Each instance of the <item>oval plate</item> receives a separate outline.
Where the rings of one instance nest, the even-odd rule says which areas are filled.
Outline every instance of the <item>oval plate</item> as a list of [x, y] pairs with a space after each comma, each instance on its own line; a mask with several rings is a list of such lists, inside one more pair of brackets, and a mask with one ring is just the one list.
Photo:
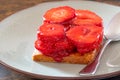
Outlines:
[[[38, 5], [21, 11], [16, 13], [2, 21], [0, 24], [0, 63], [10, 68], [19, 72], [21, 72], [30, 76], [32, 76], [36, 78], [40, 78], [59, 79], [83, 79], [100, 78], [107, 77], [115, 75], [120, 74], [120, 67], [114, 68], [116, 67], [112, 67], [107, 64], [109, 62], [112, 64], [119, 63], [120, 62], [119, 58], [114, 61], [111, 60], [113, 59], [111, 56], [117, 57], [116, 56], [120, 55], [119, 48], [120, 50], [120, 44], [119, 42], [115, 43], [109, 45], [104, 53], [103, 58], [102, 56], [101, 64], [95, 75], [80, 76], [78, 72], [86, 65], [74, 64], [55, 63], [51, 63], [43, 62], [37, 63], [33, 61], [32, 60], [32, 54], [34, 50], [34, 42], [36, 38], [36, 33], [37, 29], [42, 23], [42, 15], [49, 9], [54, 7], [67, 5], [77, 9], [87, 9], [97, 13], [97, 14], [103, 18], [104, 22], [105, 30], [107, 30], [107, 25], [110, 20], [116, 13], [120, 11], [120, 7], [110, 5], [96, 2], [88, 1], [79, 1], [75, 0], [73, 1], [62, 1], [50, 2], [42, 3]], [[117, 52], [114, 51], [116, 50]]]

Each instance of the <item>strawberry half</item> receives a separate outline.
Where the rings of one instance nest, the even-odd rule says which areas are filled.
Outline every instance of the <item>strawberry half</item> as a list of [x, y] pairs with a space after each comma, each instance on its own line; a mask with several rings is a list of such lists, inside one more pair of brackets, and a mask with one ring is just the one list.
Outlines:
[[71, 19], [74, 18], [75, 14], [75, 10], [72, 8], [68, 6], [60, 6], [62, 7], [53, 8], [49, 10], [45, 13], [43, 17], [44, 17], [44, 21], [52, 23], [62, 23], [63, 22]]
[[[101, 34], [104, 32], [102, 30], [104, 29], [102, 27], [90, 26], [76, 26], [67, 31], [66, 35], [68, 38], [69, 39], [70, 39], [77, 48], [77, 49], [80, 53], [84, 52], [84, 53], [94, 49], [97, 47], [99, 41], [100, 44], [100, 40], [99, 39], [101, 38]], [[82, 50], [83, 48], [83, 52]], [[87, 49], [89, 50], [86, 50]]]
[[59, 24], [48, 24], [44, 23], [46, 24], [41, 25], [39, 29], [38, 30], [37, 35], [38, 39], [44, 42], [55, 42], [65, 38], [64, 26]]
[[102, 24], [102, 19], [97, 15], [95, 13], [88, 10], [76, 10], [75, 12], [76, 16], [75, 19], [72, 20], [72, 24], [79, 25], [85, 25], [85, 24], [89, 25], [93, 24], [97, 26], [102, 26], [101, 22]]

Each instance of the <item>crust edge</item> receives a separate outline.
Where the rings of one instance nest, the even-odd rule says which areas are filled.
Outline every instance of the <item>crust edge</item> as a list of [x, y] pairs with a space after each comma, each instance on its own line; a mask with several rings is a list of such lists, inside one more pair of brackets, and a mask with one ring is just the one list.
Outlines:
[[[88, 53], [83, 54], [85, 55], [80, 55], [82, 54], [75, 52], [77, 53], [72, 53], [68, 56], [62, 58], [64, 59], [59, 63], [65, 63], [78, 64], [87, 64], [91, 62], [95, 59], [97, 54], [98, 54], [98, 49], [96, 49]], [[32, 57], [33, 61], [40, 62], [58, 62], [56, 61], [51, 57], [44, 55], [42, 53], [35, 49], [35, 51], [33, 53]]]

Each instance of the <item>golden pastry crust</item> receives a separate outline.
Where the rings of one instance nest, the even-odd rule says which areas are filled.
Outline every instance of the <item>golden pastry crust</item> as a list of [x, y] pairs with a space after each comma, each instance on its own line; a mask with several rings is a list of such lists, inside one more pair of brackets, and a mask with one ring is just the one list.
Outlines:
[[[98, 53], [98, 50], [96, 49], [88, 53], [83, 54], [85, 55], [80, 55], [82, 54], [75, 52], [77, 53], [72, 53], [68, 56], [62, 58], [64, 59], [60, 62], [62, 63], [66, 63], [79, 64], [87, 64], [93, 61]], [[42, 53], [36, 50], [35, 50], [32, 57], [33, 60], [39, 62], [56, 62], [53, 58], [42, 54]]]

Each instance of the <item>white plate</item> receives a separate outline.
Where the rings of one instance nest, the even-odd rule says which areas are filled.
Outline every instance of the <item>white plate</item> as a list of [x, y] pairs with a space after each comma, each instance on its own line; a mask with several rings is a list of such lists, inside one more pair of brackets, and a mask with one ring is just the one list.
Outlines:
[[96, 2], [86, 1], [80, 1], [73, 0], [75, 1], [68, 1], [49, 2], [43, 3], [33, 7], [26, 9], [15, 14], [7, 18], [0, 23], [0, 63], [10, 68], [15, 70], [37, 78], [51, 78], [58, 79], [56, 78], [65, 79], [85, 79], [106, 77], [116, 75], [120, 73], [120, 67], [118, 66], [117, 68], [113, 66], [112, 67], [107, 64], [108, 63], [113, 64], [111, 65], [116, 65], [116, 64], [120, 65], [120, 59], [119, 61], [120, 55], [120, 50], [119, 52], [120, 47], [120, 43], [119, 42], [113, 43], [107, 47], [102, 58], [100, 66], [95, 75], [81, 76], [80, 76], [78, 72], [86, 65], [75, 64], [71, 64], [55, 63], [44, 63], [46, 62], [37, 63], [33, 61], [32, 60], [32, 54], [34, 50], [34, 41], [36, 38], [36, 33], [37, 29], [42, 23], [42, 16], [45, 12], [47, 10], [54, 7], [59, 6], [67, 5], [77, 9], [87, 9], [95, 12], [100, 16], [103, 18], [104, 22], [105, 30], [106, 28], [106, 26], [110, 20], [116, 13], [120, 11], [120, 7], [114, 6]]

